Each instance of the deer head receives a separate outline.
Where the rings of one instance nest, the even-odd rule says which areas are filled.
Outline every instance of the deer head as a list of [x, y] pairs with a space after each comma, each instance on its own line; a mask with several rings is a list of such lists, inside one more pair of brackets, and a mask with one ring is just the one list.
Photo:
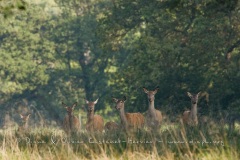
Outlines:
[[187, 92], [188, 96], [190, 97], [192, 105], [193, 104], [197, 104], [198, 100], [198, 98], [201, 92], [200, 92], [196, 94], [192, 94], [189, 92]]
[[124, 96], [123, 99], [112, 98], [113, 100], [116, 104], [115, 108], [118, 110], [119, 110], [123, 108], [124, 108], [124, 104], [126, 100], [126, 96]]
[[144, 86], [143, 88], [144, 92], [147, 94], [148, 100], [149, 102], [153, 102], [155, 98], [155, 95], [159, 89], [159, 87], [157, 87], [152, 91], [148, 91]]
[[93, 102], [91, 102], [85, 99], [85, 101], [88, 106], [87, 110], [89, 114], [90, 113], [93, 113], [94, 111], [95, 105], [97, 104], [98, 100], [98, 99]]
[[67, 111], [68, 115], [72, 116], [73, 114], [72, 115], [73, 111], [77, 105], [77, 102], [76, 102], [71, 106], [67, 106], [63, 101], [62, 104]]
[[26, 115], [25, 116], [21, 114], [19, 114], [23, 124], [27, 123], [31, 114], [30, 113]]

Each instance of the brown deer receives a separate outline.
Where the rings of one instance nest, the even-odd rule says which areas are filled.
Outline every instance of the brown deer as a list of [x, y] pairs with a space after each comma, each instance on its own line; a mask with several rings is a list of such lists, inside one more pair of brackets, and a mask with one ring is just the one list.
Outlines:
[[87, 100], [85, 100], [87, 105], [88, 105], [88, 109], [86, 110], [88, 110], [87, 117], [86, 130], [89, 132], [96, 132], [94, 131], [102, 132], [104, 128], [104, 122], [103, 118], [99, 115], [95, 115], [94, 112], [95, 105], [97, 104], [98, 100], [99, 99], [95, 100], [97, 101], [91, 102]]
[[147, 112], [146, 113], [146, 122], [147, 126], [151, 128], [155, 128], [159, 127], [162, 121], [163, 117], [161, 111], [160, 111], [156, 109], [155, 108], [154, 103], [155, 95], [159, 89], [158, 87], [156, 88], [152, 91], [147, 90], [144, 86], [143, 89], [144, 91], [147, 95], [148, 100], [149, 104], [149, 107]]
[[200, 92], [196, 94], [192, 94], [189, 92], [187, 92], [187, 93], [191, 100], [191, 108], [190, 112], [189, 110], [184, 112], [183, 115], [182, 119], [184, 124], [187, 124], [191, 126], [195, 126], [198, 125], [197, 109], [198, 97], [199, 99]]
[[121, 121], [121, 128], [125, 130], [125, 131], [129, 131], [131, 129], [139, 129], [144, 127], [145, 120], [143, 115], [140, 113], [125, 113], [124, 106], [125, 100], [126, 102], [126, 98], [124, 95], [123, 99], [121, 99], [111, 98], [114, 100], [116, 104], [115, 108], [118, 110], [119, 110]]
[[26, 115], [19, 114], [21, 119], [21, 125], [19, 125], [18, 130], [19, 133], [21, 133], [29, 131], [28, 122], [31, 114], [30, 113]]
[[113, 131], [117, 131], [119, 128], [119, 126], [116, 122], [110, 121], [106, 123], [104, 127], [105, 132], [108, 132], [111, 131], [109, 132]]
[[68, 106], [62, 102], [62, 104], [65, 108], [67, 112], [67, 114], [64, 119], [63, 122], [63, 128], [64, 130], [68, 135], [72, 133], [76, 133], [79, 132], [81, 127], [79, 119], [75, 116], [74, 116], [73, 112], [76, 106], [77, 106], [77, 102], [75, 102], [72, 106]]

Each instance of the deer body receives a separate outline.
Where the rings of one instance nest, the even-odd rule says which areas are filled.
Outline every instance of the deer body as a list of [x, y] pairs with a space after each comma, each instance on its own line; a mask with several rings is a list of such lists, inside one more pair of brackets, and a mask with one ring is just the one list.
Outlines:
[[106, 132], [109, 131], [117, 131], [119, 129], [119, 125], [115, 122], [110, 121], [106, 123], [104, 127], [104, 128]]
[[123, 100], [119, 100], [115, 98], [112, 99], [116, 102], [116, 107], [114, 107], [118, 110], [119, 110], [122, 128], [127, 131], [130, 129], [139, 129], [143, 127], [144, 127], [145, 120], [143, 115], [140, 113], [125, 113], [124, 108], [124, 103], [126, 99], [125, 95]]
[[155, 108], [154, 103], [155, 95], [157, 92], [159, 88], [158, 87], [153, 91], [148, 91], [144, 86], [143, 89], [146, 94], [147, 94], [149, 105], [148, 111], [146, 113], [146, 122], [148, 127], [153, 128], [160, 126], [161, 123], [163, 118], [162, 115], [161, 111], [160, 111], [156, 109]]
[[79, 132], [81, 127], [79, 119], [75, 116], [74, 117], [73, 111], [77, 104], [78, 103], [75, 103], [70, 107], [65, 104], [62, 101], [62, 105], [66, 108], [67, 112], [67, 114], [64, 119], [63, 122], [63, 127], [64, 131], [68, 134], [76, 132]]
[[199, 97], [200, 91], [198, 94], [194, 95], [188, 92], [187, 93], [188, 95], [191, 99], [191, 108], [190, 112], [189, 110], [184, 112], [183, 115], [182, 119], [184, 124], [187, 124], [192, 126], [197, 125], [198, 125], [197, 109], [198, 95]]
[[18, 132], [22, 132], [21, 133], [29, 131], [29, 127], [28, 124], [29, 118], [31, 114], [29, 114], [25, 116], [21, 114], [20, 113], [20, 117], [22, 121], [20, 126], [18, 128]]
[[97, 100], [93, 102], [89, 102], [88, 100], [85, 100], [88, 106], [88, 112], [87, 117], [86, 130], [89, 132], [93, 132], [97, 131], [102, 132], [104, 128], [104, 122], [103, 118], [99, 115], [95, 115], [94, 113], [94, 109], [96, 102], [97, 104], [98, 98]]

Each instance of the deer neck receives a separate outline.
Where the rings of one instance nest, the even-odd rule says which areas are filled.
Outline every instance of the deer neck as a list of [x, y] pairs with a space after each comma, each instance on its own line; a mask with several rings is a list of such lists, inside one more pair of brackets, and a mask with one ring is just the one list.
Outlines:
[[28, 122], [27, 121], [22, 123], [22, 127], [23, 129], [27, 129], [28, 127]]
[[126, 127], [128, 123], [127, 122], [126, 114], [125, 113], [124, 108], [123, 106], [120, 110], [120, 115], [121, 121], [124, 126], [125, 127]]
[[92, 122], [94, 118], [94, 112], [88, 112], [87, 119], [88, 117], [88, 122]]
[[69, 121], [69, 125], [71, 130], [72, 129], [73, 123], [73, 119], [74, 115], [72, 113], [68, 113]]
[[190, 111], [190, 116], [193, 120], [197, 118], [197, 102], [196, 104], [192, 104], [191, 113]]
[[28, 123], [27, 121], [24, 125], [25, 129], [29, 128], [28, 127]]
[[156, 118], [156, 111], [154, 105], [154, 101], [149, 101], [149, 112], [151, 116], [151, 117]]

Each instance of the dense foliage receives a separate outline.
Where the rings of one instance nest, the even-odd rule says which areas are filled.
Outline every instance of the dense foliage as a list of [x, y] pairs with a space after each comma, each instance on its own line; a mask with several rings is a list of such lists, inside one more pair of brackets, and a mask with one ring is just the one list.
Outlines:
[[62, 100], [72, 103], [77, 100], [80, 105], [84, 105], [83, 97], [92, 100], [101, 97], [96, 110], [104, 110], [112, 106], [111, 96], [120, 97], [127, 95], [127, 110], [144, 112], [147, 108], [147, 99], [142, 89], [143, 86], [153, 90], [158, 85], [160, 89], [156, 96], [156, 107], [169, 114], [180, 114], [185, 109], [190, 107], [190, 101], [186, 94], [187, 91], [196, 92], [202, 91], [202, 97], [200, 101], [200, 110], [205, 114], [219, 113], [223, 111], [234, 112], [240, 112], [240, 20], [240, 2], [233, 0], [224, 1], [220, 0], [191, 1], [177, 0], [148, 1], [144, 0], [91, 0], [87, 1], [69, 0], [57, 0], [53, 1], [37, 1], [27, 4], [27, 9], [23, 7], [25, 11], [19, 12], [7, 18], [3, 13], [1, 16], [0, 31], [0, 97], [2, 105], [15, 99], [23, 99], [33, 100], [50, 108], [57, 108]]

